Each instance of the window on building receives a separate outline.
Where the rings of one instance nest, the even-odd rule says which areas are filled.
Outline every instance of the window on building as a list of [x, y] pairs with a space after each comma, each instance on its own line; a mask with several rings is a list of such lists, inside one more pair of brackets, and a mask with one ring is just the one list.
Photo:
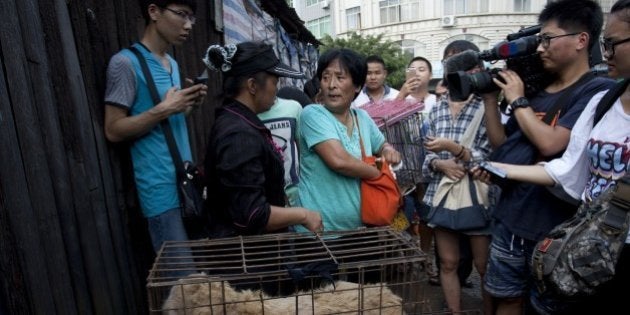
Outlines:
[[380, 14], [380, 18], [381, 24], [393, 23], [397, 22], [415, 20], [419, 19], [420, 5], [420, 0], [386, 0], [384, 1], [379, 1]]
[[402, 1], [401, 6], [401, 21], [406, 21], [415, 20], [419, 19], [420, 5], [420, 1], [418, 0], [414, 0], [416, 1]]
[[[484, 13], [489, 12], [489, 0], [444, 0], [444, 15], [465, 14]], [[529, 4], [529, 0], [522, 0], [528, 2]]]
[[420, 56], [425, 56], [426, 54], [426, 45], [421, 43], [421, 42], [414, 40], [404, 39], [402, 40], [397, 42], [400, 46], [403, 53], [411, 57]]
[[360, 7], [358, 6], [346, 10], [347, 24], [347, 29], [349, 30], [353, 30], [360, 29], [361, 27], [361, 22]]
[[306, 0], [306, 6], [311, 6], [315, 5], [320, 2], [324, 0]]
[[529, 0], [514, 0], [514, 12], [530, 12], [531, 10], [531, 1]]
[[326, 34], [330, 34], [331, 30], [331, 23], [330, 16], [325, 16], [320, 18], [309, 21], [306, 24], [307, 29], [318, 39], [322, 38]]

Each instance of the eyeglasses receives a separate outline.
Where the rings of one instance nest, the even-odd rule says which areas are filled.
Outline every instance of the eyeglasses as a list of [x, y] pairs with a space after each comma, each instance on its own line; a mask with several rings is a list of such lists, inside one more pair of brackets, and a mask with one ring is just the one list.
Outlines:
[[621, 40], [613, 42], [612, 39], [608, 38], [602, 38], [600, 42], [605, 52], [608, 54], [609, 58], [613, 57], [615, 53], [614, 49], [616, 45], [618, 45], [630, 41], [630, 37], [627, 38], [622, 40]]
[[161, 7], [164, 9], [173, 13], [178, 16], [184, 20], [188, 20], [191, 24], [195, 24], [196, 20], [196, 17], [192, 14], [190, 14], [184, 11], [178, 10], [174, 10], [167, 7]]
[[552, 39], [568, 36], [571, 36], [580, 34], [579, 32], [577, 33], [572, 33], [559, 35], [553, 36], [545, 35], [547, 34], [542, 35], [538, 35], [537, 37], [539, 41], [543, 48], [547, 49], [550, 45]]

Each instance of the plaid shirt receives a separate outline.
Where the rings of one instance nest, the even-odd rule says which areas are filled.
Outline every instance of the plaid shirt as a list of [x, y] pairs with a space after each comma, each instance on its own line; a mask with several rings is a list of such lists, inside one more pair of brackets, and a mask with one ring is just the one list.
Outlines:
[[[474, 95], [470, 102], [465, 105], [457, 115], [454, 121], [448, 103], [448, 94], [441, 97], [431, 111], [428, 118], [429, 128], [427, 135], [431, 137], [451, 139], [458, 143], [478, 110], [482, 109], [484, 105], [481, 97]], [[435, 159], [440, 159], [444, 160], [454, 158], [454, 155], [448, 151], [444, 151], [437, 153], [428, 151], [422, 167], [423, 177], [429, 180], [429, 184], [423, 200], [427, 205], [432, 206], [432, 200], [438, 185], [444, 174], [438, 171], [434, 171], [430, 166], [431, 162]], [[491, 148], [486, 132], [485, 119], [482, 119], [480, 126], [475, 135], [473, 148], [467, 148], [472, 154], [472, 161], [464, 163], [466, 167], [472, 163], [477, 163], [487, 158]]]

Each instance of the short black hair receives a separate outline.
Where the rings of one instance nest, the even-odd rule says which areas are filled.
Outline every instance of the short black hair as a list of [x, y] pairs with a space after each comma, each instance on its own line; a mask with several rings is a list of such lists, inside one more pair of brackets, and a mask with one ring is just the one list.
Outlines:
[[305, 83], [303, 91], [311, 100], [315, 100], [315, 98], [320, 89], [320, 82], [316, 75]]
[[366, 59], [356, 52], [352, 50], [344, 48], [333, 48], [323, 53], [318, 60], [317, 71], [317, 78], [321, 81], [323, 71], [328, 67], [331, 62], [338, 60], [341, 67], [349, 73], [352, 79], [353, 84], [358, 87], [362, 87], [365, 82], [367, 74], [367, 66]]
[[602, 10], [600, 6], [597, 2], [590, 0], [558, 0], [560, 1], [549, 2], [541, 12], [538, 18], [538, 22], [542, 24], [555, 20], [559, 27], [569, 32], [587, 32], [589, 35], [589, 51], [593, 47], [593, 43], [599, 40], [604, 19]]
[[379, 63], [384, 67], [382, 68], [387, 69], [384, 61], [381, 56], [375, 55], [371, 55], [367, 57], [366, 58], [366, 64], [373, 63]]
[[285, 86], [280, 88], [277, 93], [277, 97], [285, 99], [297, 101], [303, 107], [313, 103], [312, 99], [306, 94], [298, 88], [291, 86]]
[[150, 22], [150, 17], [148, 13], [148, 9], [149, 5], [154, 4], [160, 8], [164, 8], [171, 4], [182, 5], [190, 6], [189, 7], [195, 14], [196, 10], [196, 0], [139, 0], [139, 3], [142, 14], [147, 24]]
[[[630, 23], [630, 0], [619, 0], [612, 6], [610, 14], [618, 14], [619, 17], [624, 21], [628, 23]], [[626, 12], [620, 12], [623, 11], [626, 10]]]
[[475, 44], [473, 42], [465, 40], [455, 40], [447, 45], [444, 50], [443, 55], [443, 59], [446, 59], [448, 55], [451, 55], [459, 53], [468, 50], [472, 50], [478, 52], [480, 51], [479, 47]]
[[417, 61], [421, 61], [425, 62], [428, 66], [430, 72], [432, 73], [432, 66], [431, 62], [427, 59], [423, 57], [419, 56], [412, 58], [410, 62], [408, 64], [408, 68], [413, 62]]

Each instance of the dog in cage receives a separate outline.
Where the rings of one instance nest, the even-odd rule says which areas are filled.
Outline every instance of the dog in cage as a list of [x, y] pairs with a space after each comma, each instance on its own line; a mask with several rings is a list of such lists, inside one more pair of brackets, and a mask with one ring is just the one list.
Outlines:
[[395, 294], [383, 283], [364, 285], [343, 281], [336, 281], [334, 285], [329, 284], [311, 291], [301, 291], [294, 295], [285, 297], [272, 297], [267, 295], [259, 290], [246, 290], [238, 291], [231, 287], [227, 281], [218, 281], [209, 277], [204, 273], [191, 275], [180, 280], [181, 284], [174, 285], [163, 305], [162, 310], [164, 315], [215, 315], [243, 314], [247, 315], [262, 314], [282, 315], [289, 314], [324, 314], [353, 313], [361, 311], [362, 314], [381, 314], [385, 315], [404, 314], [401, 298]]

